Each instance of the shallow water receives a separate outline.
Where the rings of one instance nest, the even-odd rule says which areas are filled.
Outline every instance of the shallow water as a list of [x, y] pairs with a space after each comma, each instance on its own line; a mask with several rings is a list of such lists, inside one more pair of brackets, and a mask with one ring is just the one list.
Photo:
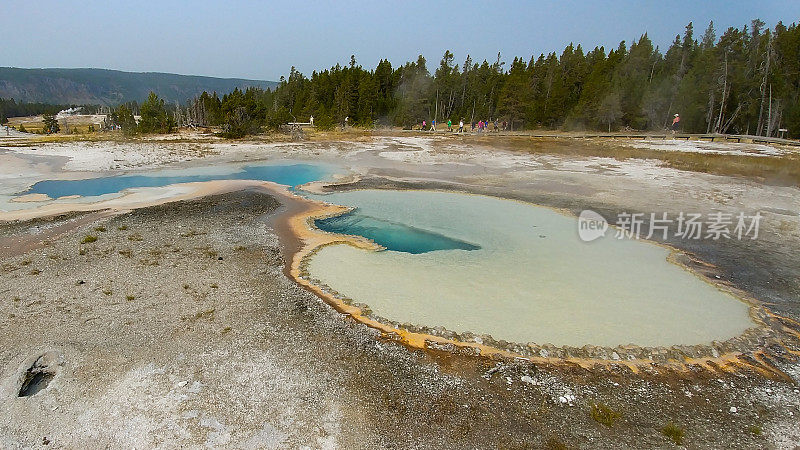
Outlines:
[[315, 225], [322, 230], [334, 233], [363, 236], [390, 250], [416, 254], [440, 250], [477, 250], [478, 246], [437, 233], [424, 230], [400, 223], [368, 216], [357, 211], [329, 218], [316, 220]]
[[[480, 247], [476, 249], [438, 249], [434, 251], [366, 251], [343, 244], [324, 247], [310, 260], [309, 273], [347, 297], [369, 305], [376, 314], [395, 321], [447, 328], [459, 332], [470, 331], [513, 342], [578, 346], [588, 344], [608, 346], [631, 344], [646, 346], [707, 343], [736, 336], [752, 325], [747, 305], [682, 268], [667, 261], [668, 249], [645, 242], [613, 239], [613, 233], [589, 244], [578, 239], [576, 220], [543, 207], [490, 197], [438, 192], [358, 191], [320, 196], [327, 202], [357, 207], [358, 214], [374, 219], [369, 228], [385, 223], [408, 227]], [[359, 226], [340, 230], [349, 234], [360, 234]]]
[[191, 169], [155, 172], [147, 175], [125, 175], [76, 180], [50, 180], [38, 182], [22, 194], [45, 194], [52, 198], [76, 195], [84, 197], [91, 197], [114, 193], [130, 188], [166, 186], [170, 184], [238, 179], [269, 181], [284, 185], [295, 186], [322, 179], [330, 173], [330, 169], [322, 165], [295, 163], [271, 163], [229, 168], [223, 167], [206, 170]]

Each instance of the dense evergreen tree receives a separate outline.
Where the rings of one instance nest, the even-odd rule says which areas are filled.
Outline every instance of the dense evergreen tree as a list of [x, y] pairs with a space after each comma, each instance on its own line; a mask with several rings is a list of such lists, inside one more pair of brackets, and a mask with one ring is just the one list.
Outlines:
[[397, 67], [382, 59], [374, 70], [363, 69], [352, 55], [349, 64], [313, 73], [309, 79], [293, 68], [274, 91], [255, 89], [236, 91], [220, 99], [215, 93], [204, 93], [184, 108], [191, 124], [221, 126], [228, 136], [240, 136], [257, 132], [263, 127], [277, 128], [290, 121], [306, 121], [314, 115], [317, 127], [328, 128], [347, 123], [360, 126], [393, 125], [408, 128], [427, 122], [495, 120], [506, 121], [515, 129], [530, 128], [663, 130], [680, 113], [683, 132], [755, 134], [777, 136], [781, 127], [789, 129], [788, 137], [800, 137], [800, 26], [779, 24], [768, 30], [759, 19], [745, 27], [728, 29], [719, 34], [711, 22], [697, 41], [691, 22], [663, 53], [646, 35], [608, 51], [599, 46], [586, 53], [581, 45], [570, 44], [561, 52], [525, 59], [516, 57], [507, 69], [498, 54], [496, 61], [477, 63], [468, 56], [462, 65], [455, 64], [453, 53], [446, 51], [432, 75], [423, 56]]
[[164, 100], [159, 98], [155, 93], [151, 91], [148, 98], [140, 107], [141, 118], [138, 125], [138, 131], [144, 133], [168, 133], [172, 131], [175, 126], [172, 115], [168, 114]]
[[44, 127], [43, 128], [44, 132], [48, 134], [57, 133], [61, 130], [57, 120], [55, 119], [54, 115], [50, 114], [43, 114], [43, 123]]
[[135, 103], [126, 103], [112, 109], [106, 117], [103, 128], [107, 130], [112, 129], [121, 129], [126, 134], [131, 135], [138, 132], [137, 123], [134, 117], [134, 113], [138, 108]]

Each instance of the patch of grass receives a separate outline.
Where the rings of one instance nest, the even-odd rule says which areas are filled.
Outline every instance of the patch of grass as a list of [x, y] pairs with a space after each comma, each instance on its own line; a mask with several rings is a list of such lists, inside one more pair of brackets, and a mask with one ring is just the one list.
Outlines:
[[41, 274], [41, 270], [37, 269], [33, 269], [28, 273], [31, 275], [37, 275]]
[[81, 244], [83, 244], [92, 243], [97, 241], [98, 239], [98, 237], [93, 235], [87, 235], [82, 239]]
[[30, 264], [31, 264], [32, 261], [27, 259], [22, 261], [19, 264], [22, 266], [26, 266]]
[[128, 236], [128, 240], [136, 242], [144, 240], [143, 239], [143, 238], [140, 234], [136, 233], [135, 233]]
[[217, 283], [213, 283], [209, 286], [214, 289], [218, 289], [219, 287]]
[[198, 231], [198, 230], [193, 229], [185, 233], [181, 233], [180, 236], [183, 237], [192, 237], [200, 235], [204, 235], [208, 233]]
[[621, 414], [608, 406], [602, 403], [594, 403], [591, 407], [591, 417], [597, 422], [608, 427], [613, 426], [616, 421], [621, 417]]
[[247, 247], [242, 245], [239, 245], [234, 248], [235, 251], [243, 251], [247, 249]]
[[674, 443], [677, 445], [681, 445], [683, 441], [685, 433], [683, 428], [671, 422], [666, 425], [660, 430], [662, 434], [669, 438]]
[[221, 334], [224, 335], [230, 332], [233, 329], [229, 326], [226, 326], [221, 330]]
[[102, 291], [104, 295], [109, 296], [110, 296], [114, 293], [113, 292], [112, 290], [107, 288]]
[[107, 230], [105, 226], [98, 226], [94, 228], [95, 231], [100, 232], [106, 232]]
[[551, 437], [545, 442], [544, 449], [547, 450], [569, 450], [569, 447], [558, 438], [556, 437]]
[[214, 250], [210, 247], [197, 247], [196, 249], [202, 251], [203, 255], [209, 258], [217, 258], [218, 256], [218, 252]]
[[124, 231], [128, 229], [129, 228], [125, 225], [121, 225], [116, 228], [120, 231]]
[[185, 316], [181, 319], [185, 321], [195, 322], [199, 320], [203, 320], [214, 321], [215, 315], [215, 308], [207, 310], [198, 312], [191, 316]]
[[188, 284], [183, 284], [183, 286], [182, 286], [184, 290], [188, 290], [190, 287], [190, 285]]
[[79, 251], [79, 255], [84, 255], [86, 254], [86, 250], [84, 248], [80, 248]]
[[135, 296], [133, 295], [128, 294], [127, 296], [126, 294], [126, 299], [127, 301], [131, 301], [135, 300]]
[[759, 436], [761, 435], [763, 431], [761, 427], [757, 425], [751, 425], [748, 429], [749, 433], [755, 436]]
[[119, 254], [125, 257], [130, 258], [132, 257], [132, 250], [128, 249], [123, 249], [118, 251]]
[[60, 258], [59, 255], [51, 254], [47, 256], [49, 257], [48, 258], [52, 260], [58, 260]]

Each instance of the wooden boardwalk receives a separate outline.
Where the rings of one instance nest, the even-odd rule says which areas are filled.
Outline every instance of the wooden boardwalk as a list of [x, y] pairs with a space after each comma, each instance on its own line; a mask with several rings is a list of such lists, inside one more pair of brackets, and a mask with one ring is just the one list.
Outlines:
[[[664, 134], [638, 133], [588, 133], [584, 134], [570, 133], [546, 133], [524, 132], [497, 132], [491, 131], [480, 133], [470, 131], [461, 134], [475, 136], [514, 136], [547, 139], [614, 139], [637, 140], [673, 140], [719, 142], [770, 144], [800, 147], [800, 140], [796, 140], [749, 135], [705, 134], [670, 133]], [[450, 135], [459, 135], [454, 131], [449, 133], [446, 129], [440, 131], [402, 130], [406, 132], [412, 132], [417, 134]]]

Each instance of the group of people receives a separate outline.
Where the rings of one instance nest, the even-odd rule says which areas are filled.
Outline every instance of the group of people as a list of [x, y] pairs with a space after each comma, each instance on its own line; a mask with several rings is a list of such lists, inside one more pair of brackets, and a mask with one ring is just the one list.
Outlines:
[[[488, 120], [471, 121], [471, 131], [481, 133], [490, 131], [490, 123], [494, 127], [492, 131], [496, 132], [508, 130], [508, 124], [505, 120], [500, 124], [496, 118], [492, 123]], [[420, 130], [436, 131], [436, 121], [434, 118], [431, 122], [430, 126], [428, 129], [427, 120], [423, 120], [420, 127]], [[464, 120], [463, 117], [459, 122], [457, 131], [455, 132], [460, 133], [466, 132]], [[452, 120], [448, 119], [447, 124], [448, 133], [453, 131], [453, 125]]]

